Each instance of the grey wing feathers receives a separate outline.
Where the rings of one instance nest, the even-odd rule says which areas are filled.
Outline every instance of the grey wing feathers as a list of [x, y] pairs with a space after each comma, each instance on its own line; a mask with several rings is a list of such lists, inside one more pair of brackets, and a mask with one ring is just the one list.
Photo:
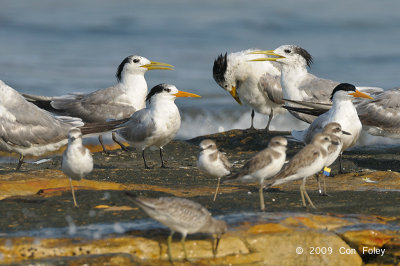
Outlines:
[[305, 108], [309, 108], [313, 110], [317, 110], [321, 109], [322, 110], [327, 111], [332, 107], [332, 103], [324, 103], [312, 102], [300, 101], [285, 99], [282, 100], [285, 102], [287, 102], [296, 104]]
[[125, 128], [120, 129], [118, 133], [128, 141], [139, 142], [144, 141], [146, 138], [151, 136], [155, 129], [155, 124], [151, 116], [149, 111], [146, 109], [141, 109], [133, 114], [127, 123], [124, 124]]
[[389, 90], [376, 95], [376, 98], [373, 100], [366, 100], [361, 103], [356, 107], [361, 121], [363, 125], [368, 126], [374, 126], [382, 128], [400, 128], [400, 87], [395, 89]]
[[259, 89], [267, 94], [269, 99], [272, 101], [277, 104], [282, 104], [284, 103], [282, 99], [283, 97], [282, 89], [280, 81], [280, 76], [274, 75], [268, 74], [270, 73], [265, 73], [260, 79], [259, 83], [258, 84]]
[[15, 92], [12, 99], [6, 102], [1, 103], [5, 111], [0, 113], [0, 122], [2, 126], [0, 128], [0, 138], [10, 145], [15, 145], [27, 147], [37, 144], [47, 144], [60, 141], [67, 138], [69, 129], [75, 124], [73, 123], [63, 122], [63, 121], [54, 117], [46, 111], [40, 109], [32, 103], [26, 101], [22, 96]]
[[311, 123], [316, 117], [321, 115], [327, 112], [331, 108], [332, 104], [324, 103], [319, 103], [289, 100], [288, 99], [283, 100], [291, 105], [282, 106], [290, 112], [296, 117], [306, 122]]
[[305, 101], [311, 101], [321, 103], [330, 103], [329, 99], [331, 94], [333, 90], [339, 83], [340, 82], [337, 82], [325, 79], [319, 78], [311, 74], [308, 74], [309, 77], [299, 86], [299, 90], [304, 92], [304, 93], [309, 96], [305, 98]]
[[308, 144], [309, 143], [311, 142], [314, 135], [320, 132], [322, 132], [325, 125], [325, 123], [324, 122], [328, 120], [328, 117], [329, 113], [324, 113], [316, 118], [310, 125], [307, 130], [307, 134], [305, 135], [304, 142]]
[[122, 118], [124, 119], [109, 121], [103, 122], [99, 122], [87, 123], [82, 126], [79, 127], [82, 133], [82, 135], [95, 134], [102, 133], [115, 130], [120, 128], [124, 128], [126, 126], [126, 122], [129, 121], [129, 118]]
[[21, 94], [24, 98], [30, 101], [50, 101], [54, 98], [53, 97], [49, 96], [43, 96], [28, 94]]
[[81, 117], [85, 122], [98, 122], [105, 121], [109, 119], [119, 119], [131, 116], [136, 110], [134, 107], [127, 103], [116, 102], [115, 98], [124, 93], [122, 90], [116, 87], [112, 87], [85, 94], [73, 94], [62, 97], [54, 97], [51, 102], [51, 106], [56, 109], [62, 111], [71, 116]]

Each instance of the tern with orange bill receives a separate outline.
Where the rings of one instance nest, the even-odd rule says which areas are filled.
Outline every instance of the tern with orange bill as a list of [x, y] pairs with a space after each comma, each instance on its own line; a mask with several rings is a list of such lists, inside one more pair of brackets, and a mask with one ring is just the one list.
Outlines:
[[[149, 70], [172, 70], [174, 66], [161, 62], [152, 61], [142, 56], [132, 55], [125, 58], [120, 64], [117, 69], [116, 76], [118, 83], [113, 86], [86, 94], [76, 93], [60, 96], [52, 97], [24, 94], [25, 98], [46, 110], [58, 114], [81, 118], [85, 122], [102, 122], [110, 120], [116, 120], [130, 117], [135, 112], [146, 107], [145, 99], [148, 92], [147, 83], [144, 75]], [[111, 138], [124, 149], [124, 145], [118, 141], [115, 134], [113, 133]], [[99, 140], [105, 152], [107, 152], [103, 143], [101, 134]]]
[[342, 171], [342, 162], [341, 157], [343, 151], [355, 145], [360, 135], [362, 129], [362, 125], [352, 100], [355, 97], [370, 99], [374, 99], [372, 97], [362, 92], [358, 91], [354, 85], [346, 83], [341, 83], [335, 87], [330, 98], [333, 104], [330, 110], [317, 117], [310, 125], [308, 128], [302, 131], [292, 131], [292, 136], [298, 140], [306, 143], [310, 143], [314, 135], [322, 131], [326, 125], [332, 122], [340, 123], [342, 131], [349, 133], [341, 136], [342, 144], [340, 155], [340, 171]]
[[145, 169], [149, 168], [146, 162], [145, 155], [145, 149], [151, 146], [155, 146], [160, 149], [161, 167], [165, 168], [166, 166], [163, 157], [163, 147], [171, 141], [176, 136], [181, 124], [181, 119], [179, 111], [174, 101], [178, 97], [201, 97], [201, 96], [191, 93], [180, 91], [173, 85], [165, 84], [159, 84], [151, 89], [146, 98], [149, 106], [136, 112], [132, 115], [128, 122], [124, 124], [125, 127], [117, 131], [119, 135], [135, 147], [141, 148]]

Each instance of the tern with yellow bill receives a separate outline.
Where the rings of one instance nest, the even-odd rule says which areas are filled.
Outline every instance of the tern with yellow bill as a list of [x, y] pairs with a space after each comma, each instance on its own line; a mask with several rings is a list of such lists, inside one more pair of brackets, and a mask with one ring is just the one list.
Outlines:
[[[81, 118], [85, 122], [101, 122], [109, 120], [116, 120], [130, 117], [135, 112], [146, 107], [145, 99], [148, 91], [146, 80], [144, 76], [148, 70], [172, 70], [174, 66], [161, 62], [151, 61], [143, 56], [132, 55], [125, 58], [118, 67], [116, 74], [118, 83], [113, 86], [86, 94], [75, 93], [63, 96], [53, 97], [40, 96], [24, 94], [25, 98], [42, 108], [58, 114]], [[100, 134], [99, 139], [104, 151], [106, 151]], [[118, 141], [113, 132], [113, 140], [122, 146]]]
[[268, 115], [269, 119], [266, 127], [267, 131], [274, 115], [282, 113], [285, 111], [282, 107], [282, 89], [280, 83], [280, 64], [269, 61], [264, 61], [263, 63], [255, 64], [248, 61], [256, 58], [260, 56], [251, 54], [256, 49], [250, 49], [242, 51], [218, 56], [213, 65], [213, 76], [218, 85], [230, 93], [233, 98], [240, 104], [244, 103], [252, 108], [251, 128], [254, 128], [253, 123], [254, 111], [261, 114]]
[[[340, 83], [335, 81], [320, 78], [307, 72], [307, 67], [310, 67], [313, 61], [312, 56], [304, 49], [295, 45], [283, 45], [274, 50], [260, 51], [251, 52], [251, 54], [261, 54], [264, 56], [250, 61], [271, 61], [281, 63], [281, 80], [283, 99], [291, 101], [284, 104], [290, 107], [298, 107], [299, 105], [295, 103], [296, 101], [301, 102], [309, 102], [325, 104], [330, 104], [329, 98], [333, 90]], [[289, 109], [289, 112], [297, 118], [310, 124], [317, 116], [302, 113]], [[356, 87], [360, 91], [370, 93], [381, 92], [382, 89], [374, 87]]]
[[173, 85], [165, 84], [159, 84], [151, 89], [150, 93], [147, 95], [146, 100], [149, 103], [147, 107], [136, 112], [132, 115], [128, 122], [123, 125], [125, 127], [118, 130], [117, 133], [132, 145], [141, 149], [145, 167], [147, 169], [149, 168], [146, 162], [144, 150], [151, 146], [155, 146], [160, 149], [161, 167], [166, 168], [162, 151], [164, 146], [170, 142], [176, 135], [181, 125], [181, 119], [179, 111], [174, 101], [178, 97], [201, 97], [201, 96], [191, 93], [180, 91]]

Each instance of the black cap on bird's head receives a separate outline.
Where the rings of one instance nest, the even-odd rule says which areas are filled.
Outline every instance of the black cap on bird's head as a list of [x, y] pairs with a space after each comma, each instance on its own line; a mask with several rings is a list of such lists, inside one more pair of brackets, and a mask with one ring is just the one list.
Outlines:
[[354, 97], [365, 98], [373, 100], [373, 98], [369, 95], [358, 90], [356, 88], [354, 85], [347, 83], [342, 83], [338, 85], [333, 89], [330, 99], [332, 102], [334, 95], [334, 94], [340, 91], [350, 92], [348, 94]]
[[[290, 63], [291, 59], [291, 58], [295, 58], [299, 56], [304, 59], [305, 62], [308, 67], [311, 67], [312, 62], [313, 64], [313, 59], [310, 53], [304, 49], [299, 46], [295, 45], [282, 45], [274, 50], [256, 51], [251, 52], [250, 54], [264, 54], [270, 56], [268, 57], [258, 58], [250, 60], [251, 61], [276, 61], [281, 63], [285, 63], [289, 60]], [[275, 57], [270, 57], [273, 56]]]
[[127, 57], [120, 63], [120, 64], [117, 69], [116, 75], [115, 75], [119, 83], [122, 79], [122, 74], [126, 65], [130, 65], [136, 69], [140, 69], [143, 71], [158, 69], [161, 70], [173, 70], [173, 66], [169, 64], [161, 62], [151, 61], [148, 59], [144, 57], [136, 55], [131, 55]]
[[133, 55], [126, 57], [120, 64], [117, 69], [116, 75], [115, 75], [118, 81], [120, 82], [122, 78], [122, 72], [125, 65], [125, 64], [130, 63], [133, 56]]
[[168, 85], [169, 84], [162, 83], [153, 87], [147, 95], [146, 97], [146, 101], [149, 101], [153, 95], [160, 93], [164, 91], [169, 92], [171, 91]]
[[181, 91], [176, 88], [176, 86], [169, 84], [161, 83], [152, 88], [148, 94], [147, 93], [146, 99], [150, 104], [151, 102], [152, 97], [156, 95], [164, 92], [167, 94], [169, 94], [175, 97], [202, 97], [198, 95], [193, 93], [192, 93]]
[[293, 45], [293, 52], [298, 54], [302, 56], [305, 60], [307, 64], [308, 67], [311, 67], [312, 62], [313, 64], [313, 59], [311, 55], [308, 51], [304, 49], [299, 46], [295, 45]]
[[220, 54], [214, 62], [213, 69], [213, 76], [215, 81], [220, 84], [221, 82], [222, 84], [225, 80], [225, 73], [227, 69], [227, 53], [224, 54], [226, 55]]
[[355, 92], [356, 91], [356, 87], [354, 85], [347, 83], [341, 83], [335, 87], [332, 92], [330, 98], [331, 102], [333, 99], [333, 97], [336, 92], [341, 91]]

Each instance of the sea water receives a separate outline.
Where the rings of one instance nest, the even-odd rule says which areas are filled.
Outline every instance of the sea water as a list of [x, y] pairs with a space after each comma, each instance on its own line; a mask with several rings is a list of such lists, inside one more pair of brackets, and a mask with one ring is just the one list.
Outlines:
[[[291, 0], [270, 1], [206, 0], [148, 0], [142, 1], [110, 0], [77, 0], [61, 1], [47, 0], [25, 1], [2, 0], [0, 11], [0, 79], [20, 92], [43, 95], [62, 95], [74, 92], [89, 92], [116, 84], [115, 73], [118, 65], [126, 56], [134, 54], [145, 56], [151, 60], [166, 62], [175, 66], [175, 71], [149, 71], [146, 75], [149, 88], [161, 83], [172, 83], [182, 90], [200, 94], [202, 99], [177, 99], [176, 103], [180, 107], [183, 122], [178, 137], [185, 139], [205, 134], [250, 126], [250, 107], [238, 105], [230, 95], [216, 84], [212, 76], [213, 61], [221, 53], [238, 51], [250, 48], [273, 49], [283, 44], [296, 44], [308, 50], [315, 57], [310, 72], [324, 78], [361, 85], [376, 86], [387, 89], [399, 86], [400, 44], [400, 2], [395, 0], [376, 1], [372, 0], [303, 1]], [[301, 129], [306, 126], [287, 114], [274, 120], [270, 129], [277, 130]], [[255, 124], [256, 128], [264, 128], [268, 118], [256, 113]], [[368, 139], [365, 143], [391, 141], [381, 138]]]

